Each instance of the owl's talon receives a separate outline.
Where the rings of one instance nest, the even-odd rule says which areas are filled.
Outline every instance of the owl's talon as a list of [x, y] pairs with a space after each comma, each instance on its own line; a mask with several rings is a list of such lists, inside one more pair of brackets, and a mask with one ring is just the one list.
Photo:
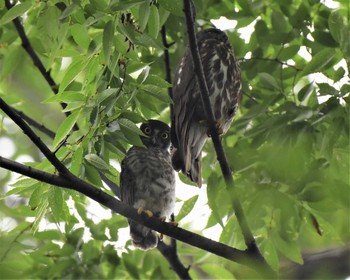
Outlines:
[[140, 215], [144, 213], [145, 214], [149, 217], [152, 217], [153, 215], [153, 213], [149, 210], [144, 209], [144, 208], [141, 207], [137, 209], [137, 213]]

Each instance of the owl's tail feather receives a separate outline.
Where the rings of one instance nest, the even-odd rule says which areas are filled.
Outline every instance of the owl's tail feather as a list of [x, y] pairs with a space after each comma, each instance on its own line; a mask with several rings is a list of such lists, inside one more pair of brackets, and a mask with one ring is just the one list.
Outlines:
[[192, 158], [192, 162], [190, 170], [189, 170], [187, 175], [191, 180], [192, 181], [196, 183], [199, 188], [201, 188], [202, 184], [202, 157], [201, 152], [198, 157], [193, 159]]
[[134, 246], [142, 250], [147, 250], [152, 249], [156, 247], [158, 243], [158, 238], [155, 232], [152, 230], [133, 221], [129, 220], [130, 232], [131, 239]]
[[172, 154], [172, 163], [174, 170], [179, 171], [181, 170], [186, 176], [200, 188], [202, 185], [202, 156], [200, 151], [199, 154], [196, 158], [192, 158], [192, 154], [189, 150], [183, 156], [181, 153], [178, 149], [174, 148], [173, 147]]

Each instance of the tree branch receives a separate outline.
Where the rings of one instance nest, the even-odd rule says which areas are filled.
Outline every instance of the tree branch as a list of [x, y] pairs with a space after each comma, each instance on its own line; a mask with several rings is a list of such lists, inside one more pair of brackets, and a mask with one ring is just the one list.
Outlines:
[[55, 135], [55, 132], [52, 131], [42, 124], [39, 123], [21, 111], [19, 111], [13, 108], [14, 111], [23, 119], [30, 125], [42, 132], [52, 139], [54, 139]]
[[235, 262], [256, 268], [253, 264], [259, 266], [259, 261], [252, 252], [239, 250], [218, 242], [212, 240], [186, 230], [175, 226], [170, 223], [163, 222], [159, 219], [155, 217], [149, 217], [146, 215], [139, 215], [136, 209], [120, 201], [88, 183], [73, 175], [68, 178], [64, 175], [58, 175], [52, 174], [30, 167], [24, 165], [8, 159], [0, 157], [0, 167], [29, 177], [52, 185], [77, 191], [85, 195], [117, 213], [122, 215], [156, 231], [191, 245]]
[[68, 174], [70, 173], [66, 167], [65, 167], [42, 141], [31, 129], [27, 123], [19, 116], [15, 110], [11, 107], [1, 98], [0, 99], [0, 109], [1, 109], [17, 124], [30, 139], [39, 149], [44, 155], [59, 172], [63, 174]]
[[163, 256], [164, 256], [171, 266], [171, 267], [177, 274], [180, 278], [181, 279], [192, 279], [189, 274], [189, 268], [191, 267], [185, 268], [184, 266], [181, 262], [178, 256], [176, 247], [176, 243], [173, 242], [174, 238], [170, 239], [172, 240], [170, 245], [166, 244], [162, 241], [158, 242], [157, 248]]
[[241, 63], [243, 63], [256, 60], [264, 61], [268, 62], [272, 62], [277, 63], [283, 66], [286, 66], [292, 68], [298, 72], [303, 70], [298, 68], [294, 65], [292, 65], [280, 60], [277, 58], [273, 59], [273, 58], [253, 57], [251, 58], [242, 58], [238, 60]]
[[237, 217], [237, 220], [241, 228], [248, 251], [254, 254], [266, 271], [270, 271], [271, 275], [275, 274], [271, 267], [269, 266], [257, 247], [255, 240], [246, 220], [242, 206], [237, 196], [231, 171], [219, 136], [217, 132], [215, 119], [213, 114], [209, 97], [209, 93], [204, 74], [198, 48], [196, 36], [195, 37], [194, 23], [192, 15], [195, 14], [193, 10], [195, 5], [191, 5], [192, 0], [183, 0], [184, 6], [184, 10], [186, 21], [189, 45], [193, 61], [196, 77], [200, 90], [200, 94], [209, 125], [209, 132], [211, 136], [217, 156], [227, 188], [231, 194], [231, 197], [234, 211]]
[[[29, 40], [25, 33], [24, 29], [18, 18], [14, 18], [13, 22], [17, 31], [22, 42], [22, 46], [29, 55], [31, 58], [34, 64], [48, 83], [55, 94], [59, 93], [58, 92], [58, 88], [56, 84], [52, 78], [49, 71], [46, 71], [46, 70], [42, 62], [33, 49]], [[10, 10], [13, 6], [10, 1], [11, 0], [5, 0], [5, 4], [8, 10]], [[62, 104], [62, 107], [65, 108], [67, 104]]]
[[[25, 33], [24, 29], [18, 17], [13, 19], [13, 23], [22, 42], [22, 46], [23, 48], [28, 54], [31, 58], [34, 64], [44, 78], [47, 82], [54, 93], [55, 94], [59, 93], [58, 92], [58, 87], [57, 85], [51, 76], [50, 71], [46, 71], [46, 70], [43, 64], [38, 56], [35, 52], [28, 38]], [[13, 6], [10, 1], [11, 0], [5, 0], [5, 5], [8, 10], [10, 10]], [[60, 103], [61, 106], [64, 110], [67, 106], [67, 103]], [[67, 116], [71, 115], [69, 111], [68, 110], [65, 114]], [[79, 128], [75, 124], [74, 129], [76, 130]]]

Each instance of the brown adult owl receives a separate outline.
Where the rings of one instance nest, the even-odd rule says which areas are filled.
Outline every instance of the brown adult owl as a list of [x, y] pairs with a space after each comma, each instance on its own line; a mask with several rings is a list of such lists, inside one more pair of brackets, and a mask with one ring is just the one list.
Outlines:
[[[188, 46], [186, 51], [176, 71], [173, 88], [173, 109], [171, 129], [171, 138], [173, 147], [172, 154], [172, 163], [175, 170], [181, 170], [192, 181], [201, 187], [202, 183], [201, 169], [202, 149], [208, 137], [208, 127], [206, 118], [194, 69], [192, 57]], [[198, 47], [209, 92], [209, 96], [217, 127], [219, 134], [225, 134], [229, 128], [237, 110], [238, 104], [241, 94], [240, 71], [239, 66], [234, 56], [233, 50], [226, 34], [222, 31], [216, 28], [212, 28], [197, 33]]]

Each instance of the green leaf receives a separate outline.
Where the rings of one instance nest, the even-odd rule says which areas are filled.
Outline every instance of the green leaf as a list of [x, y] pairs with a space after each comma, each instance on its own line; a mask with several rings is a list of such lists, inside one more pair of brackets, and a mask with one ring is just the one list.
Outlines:
[[46, 189], [41, 183], [40, 185], [36, 187], [36, 188], [31, 195], [31, 196], [29, 200], [29, 204], [31, 208], [31, 210], [35, 210], [39, 205], [41, 203], [42, 199], [46, 198]]
[[6, 194], [0, 195], [0, 200], [1, 200], [7, 197], [15, 194], [19, 194], [28, 191], [30, 191], [37, 188], [40, 184], [39, 182], [34, 179], [29, 178], [31, 179], [23, 179], [19, 180], [10, 186], [12, 187], [14, 187], [5, 193]]
[[139, 128], [131, 121], [127, 119], [123, 118], [117, 120], [120, 126], [120, 128], [124, 135], [127, 139], [131, 145], [141, 146], [142, 148], [143, 144], [140, 138], [140, 135], [144, 135], [143, 134]]
[[260, 79], [262, 86], [268, 89], [277, 90], [281, 89], [280, 88], [275, 78], [271, 75], [267, 73], [258, 73], [258, 75], [260, 78]]
[[88, 154], [84, 156], [84, 159], [87, 160], [88, 163], [95, 167], [99, 170], [104, 171], [108, 171], [109, 169], [109, 165], [101, 158], [97, 155], [95, 154]]
[[263, 254], [266, 260], [271, 266], [273, 269], [277, 271], [279, 267], [279, 261], [278, 254], [272, 240], [268, 239], [266, 239], [261, 243], [260, 248], [261, 246], [261, 251]]
[[35, 235], [35, 237], [41, 240], [60, 240], [62, 236], [62, 234], [57, 230], [46, 230], [44, 231], [36, 232]]
[[84, 49], [88, 49], [90, 42], [91, 41], [87, 30], [86, 27], [80, 24], [75, 24], [71, 26], [71, 33], [75, 42], [76, 42], [78, 46], [82, 47]]
[[28, 0], [29, 1], [21, 2], [21, 3], [14, 6], [4, 14], [0, 20], [0, 25], [6, 24], [7, 23], [20, 16], [26, 12], [28, 10], [29, 10], [32, 5], [32, 1]]
[[22, 47], [23, 46], [14, 46], [4, 57], [1, 71], [0, 76], [0, 81], [1, 81], [7, 77], [14, 72], [16, 68], [20, 65], [20, 63], [24, 58], [24, 51]]
[[210, 262], [202, 264], [200, 266], [202, 270], [214, 279], [236, 279], [233, 274], [222, 265], [223, 264], [217, 263], [208, 263]]
[[119, 2], [118, 2], [110, 7], [112, 11], [126, 10], [133, 7], [144, 3], [146, 1], [144, 0], [124, 0]]
[[318, 30], [316, 30], [312, 33], [312, 37], [316, 40], [315, 41], [327, 47], [334, 47], [338, 46], [338, 45], [333, 38], [329, 32], [322, 31]]
[[147, 78], [144, 83], [147, 84], [155, 85], [162, 88], [168, 88], [173, 86], [165, 80], [159, 76], [158, 75], [150, 74]]
[[319, 88], [319, 94], [322, 95], [329, 95], [340, 96], [339, 91], [327, 83], [317, 83], [317, 85]]
[[284, 33], [289, 31], [289, 28], [288, 23], [286, 19], [282, 13], [275, 11], [273, 11], [271, 15], [271, 21], [273, 29], [276, 32]]
[[139, 6], [139, 27], [141, 31], [144, 31], [145, 29], [146, 28], [150, 13], [150, 3], [147, 1], [144, 2], [144, 3]]
[[60, 142], [65, 139], [65, 137], [69, 134], [76, 122], [79, 116], [80, 111], [75, 111], [66, 118], [61, 124], [58, 128], [54, 139], [52, 145], [52, 149], [55, 149]]
[[180, 221], [181, 220], [189, 214], [192, 210], [194, 206], [198, 199], [198, 195], [196, 195], [185, 201], [176, 217], [176, 220]]
[[150, 14], [148, 23], [148, 27], [149, 35], [153, 37], [153, 38], [157, 38], [160, 30], [160, 19], [158, 10], [156, 6], [154, 5], [152, 5], [150, 9]]
[[103, 48], [105, 60], [105, 63], [108, 64], [110, 59], [110, 55], [112, 48], [114, 36], [114, 25], [112, 21], [111, 20], [106, 23], [103, 33]]
[[42, 219], [45, 215], [47, 211], [49, 206], [49, 203], [46, 195], [44, 199], [43, 199], [38, 207], [37, 212], [33, 225], [32, 230], [34, 234], [37, 232], [39, 225]]
[[278, 57], [279, 59], [283, 61], [287, 61], [289, 59], [293, 58], [298, 52], [300, 48], [300, 45], [290, 45], [292, 46], [284, 47], [281, 51], [281, 52]]
[[123, 259], [122, 257], [123, 263], [127, 271], [133, 279], [140, 279], [140, 278], [137, 267], [136, 267], [134, 263], [130, 262], [130, 261], [123, 257]]
[[80, 56], [82, 57], [75, 58], [71, 64], [69, 66], [65, 72], [59, 87], [59, 93], [63, 92], [66, 87], [81, 73], [89, 62], [89, 58], [88, 60], [86, 57]]
[[343, 40], [343, 35], [344, 33], [342, 32], [344, 28], [345, 24], [345, 18], [338, 12], [340, 11], [333, 11], [330, 15], [328, 19], [328, 23], [330, 32], [335, 41], [336, 41], [340, 44]]
[[50, 186], [48, 190], [48, 201], [54, 217], [56, 222], [58, 222], [62, 220], [62, 216], [63, 204], [63, 198], [62, 191], [60, 188], [52, 186]]
[[183, 3], [180, 1], [158, 0], [160, 1], [158, 1], [161, 7], [167, 10], [171, 13], [177, 16], [179, 16], [184, 17], [183, 8]]
[[151, 95], [161, 101], [167, 103], [171, 103], [171, 99], [168, 94], [164, 89], [154, 85], [148, 84], [143, 84], [141, 87], [146, 93]]
[[159, 49], [163, 49], [163, 48], [162, 44], [152, 37], [144, 33], [144, 34], [139, 35], [135, 37], [136, 43], [140, 45], [144, 46], [148, 48], [151, 47]]
[[300, 245], [295, 241], [287, 241], [283, 239], [278, 235], [276, 234], [271, 239], [275, 245], [276, 248], [285, 256], [291, 260], [299, 264], [303, 264], [303, 260], [300, 249]]
[[98, 244], [99, 243], [94, 240], [89, 240], [88, 243], [84, 243], [82, 247], [82, 257], [84, 261], [84, 263], [91, 265], [92, 265], [98, 261], [100, 257], [100, 250]]
[[300, 76], [304, 76], [313, 73], [319, 72], [324, 69], [325, 66], [333, 59], [336, 54], [336, 53], [333, 49], [329, 48], [325, 48], [312, 57], [312, 59], [298, 75]]
[[66, 103], [77, 102], [81, 102], [86, 100], [86, 96], [83, 94], [79, 92], [73, 91], [63, 91], [65, 92], [51, 96], [47, 99], [42, 102], [43, 103], [61, 102]]

